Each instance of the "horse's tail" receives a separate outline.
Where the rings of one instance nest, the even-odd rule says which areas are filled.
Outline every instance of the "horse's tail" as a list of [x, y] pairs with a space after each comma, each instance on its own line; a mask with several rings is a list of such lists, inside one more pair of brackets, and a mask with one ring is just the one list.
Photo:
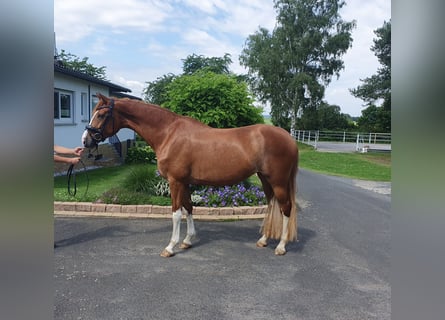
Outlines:
[[[262, 225], [261, 232], [268, 238], [277, 239], [281, 238], [283, 223], [283, 216], [281, 212], [280, 207], [277, 200], [274, 195], [269, 202], [267, 212]], [[297, 218], [296, 195], [296, 178], [298, 167], [296, 162], [291, 171], [290, 177], [288, 183], [288, 190], [291, 204], [291, 208], [288, 225], [288, 232], [287, 241], [292, 241], [296, 239], [297, 235]]]
[[296, 191], [297, 193], [296, 177], [298, 169], [298, 165], [296, 162], [294, 166], [292, 169], [288, 188], [290, 197], [291, 205], [291, 210], [288, 225], [288, 234], [287, 241], [292, 241], [297, 240], [297, 214]]

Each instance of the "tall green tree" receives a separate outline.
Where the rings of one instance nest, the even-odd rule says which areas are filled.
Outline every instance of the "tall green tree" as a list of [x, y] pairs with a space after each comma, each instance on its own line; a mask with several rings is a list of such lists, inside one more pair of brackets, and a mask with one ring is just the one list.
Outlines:
[[284, 127], [289, 126], [292, 131], [297, 129], [299, 117], [309, 108], [315, 109], [321, 104], [324, 94], [324, 90], [335, 74], [339, 78], [339, 72], [345, 67], [340, 57], [351, 47], [352, 41], [351, 33], [355, 25], [355, 21], [348, 22], [343, 20], [339, 14], [339, 10], [345, 5], [345, 1], [331, 0], [274, 0], [274, 6], [277, 12], [276, 26], [272, 32], [262, 27], [254, 34], [249, 36], [240, 56], [240, 63], [248, 68], [248, 73], [251, 87], [260, 100], [264, 102], [269, 101], [271, 106], [271, 117], [273, 123]]
[[391, 131], [391, 117], [390, 110], [388, 110], [383, 107], [378, 107], [374, 105], [371, 105], [362, 111], [362, 115], [358, 118], [357, 123], [360, 131], [371, 132], [386, 133]]
[[224, 57], [206, 57], [202, 55], [198, 55], [194, 54], [190, 55], [185, 59], [183, 59], [183, 74], [189, 75], [194, 73], [200, 70], [204, 70], [213, 72], [219, 74], [230, 74], [229, 67], [232, 62], [230, 53], [225, 53]]
[[[362, 80], [363, 84], [349, 91], [356, 97], [364, 100], [368, 108], [362, 111], [362, 117], [365, 119], [358, 120], [367, 130], [381, 132], [391, 132], [391, 21], [387, 22], [385, 21], [382, 27], [374, 31], [377, 37], [373, 41], [373, 45], [371, 48], [381, 65], [376, 74]], [[375, 106], [378, 101], [382, 101], [381, 106]]]
[[77, 71], [81, 72], [102, 80], [107, 80], [106, 73], [106, 66], [97, 67], [87, 61], [90, 59], [88, 57], [80, 58], [73, 54], [65, 52], [66, 51], [62, 49], [60, 54], [59, 54], [54, 58], [63, 64], [62, 65], [71, 69]]
[[[202, 55], [193, 54], [188, 56], [184, 59], [182, 59], [183, 63], [183, 72], [181, 75], [177, 75], [170, 73], [157, 78], [155, 81], [147, 82], [147, 86], [144, 90], [144, 100], [151, 103], [159, 105], [163, 105], [168, 99], [167, 86], [176, 78], [182, 75], [190, 75], [199, 71], [203, 71], [204, 70], [213, 72], [217, 74], [230, 74], [230, 65], [232, 62], [230, 54], [226, 53], [223, 57], [206, 57]], [[243, 80], [242, 76], [236, 76], [240, 79]]]
[[168, 87], [168, 100], [164, 102], [164, 106], [178, 114], [190, 116], [212, 127], [225, 128], [242, 126], [264, 122], [262, 115], [262, 109], [254, 106], [252, 99], [249, 95], [246, 82], [238, 82], [234, 75], [218, 74], [210, 71], [202, 70], [189, 75], [183, 75], [174, 79]]
[[152, 82], [147, 82], [147, 86], [144, 90], [144, 100], [168, 108], [176, 113], [193, 117], [213, 127], [225, 128], [243, 126], [258, 123], [265, 123], [262, 114], [262, 109], [254, 106], [252, 98], [244, 76], [232, 73], [229, 67], [232, 62], [229, 54], [225, 54], [224, 57], [207, 57], [200, 55], [192, 54], [183, 60], [183, 71], [181, 75], [168, 74], [158, 78]]
[[354, 127], [352, 120], [349, 119], [348, 115], [341, 113], [340, 107], [336, 105], [331, 105], [323, 101], [317, 108], [313, 107], [307, 108], [301, 117], [299, 121], [299, 129], [310, 130], [316, 129], [323, 130], [348, 130]]
[[167, 87], [177, 76], [171, 73], [167, 74], [162, 76], [163, 77], [159, 77], [154, 81], [150, 82], [146, 82], [148, 86], [143, 90], [144, 96], [144, 100], [153, 104], [159, 105], [163, 105], [168, 99], [168, 94]]

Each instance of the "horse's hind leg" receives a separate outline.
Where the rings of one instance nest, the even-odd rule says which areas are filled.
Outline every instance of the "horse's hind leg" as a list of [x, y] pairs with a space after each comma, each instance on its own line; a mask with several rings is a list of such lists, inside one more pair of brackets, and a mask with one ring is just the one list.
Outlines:
[[286, 254], [286, 250], [285, 247], [288, 241], [287, 239], [288, 235], [288, 229], [289, 217], [283, 215], [283, 222], [282, 233], [279, 244], [277, 246], [275, 249], [275, 254], [278, 255], [282, 255]]
[[192, 213], [192, 209], [193, 209], [192, 205], [191, 200], [190, 188], [186, 188], [183, 199], [183, 208], [182, 208], [186, 216], [187, 226], [187, 232], [186, 236], [180, 246], [181, 249], [187, 249], [191, 247], [192, 245], [191, 241], [192, 239], [196, 234]]
[[277, 192], [278, 195], [277, 198], [282, 216], [282, 229], [281, 234], [280, 241], [275, 250], [275, 255], [283, 255], [287, 253], [285, 247], [288, 241], [289, 224], [290, 218], [291, 207], [292, 205], [290, 199], [289, 200], [290, 195], [286, 192]]
[[[286, 252], [285, 246], [289, 240], [289, 221], [292, 204], [290, 200], [290, 196], [286, 187], [277, 185], [278, 186], [271, 187], [272, 193], [271, 199], [268, 198], [269, 205], [268, 206], [268, 212], [265, 217], [262, 228], [263, 235], [257, 242], [257, 247], [263, 247], [267, 246], [267, 238], [281, 239], [275, 250], [275, 255], [284, 255]], [[266, 186], [266, 191], [271, 185], [263, 182], [263, 186]]]
[[[273, 190], [271, 186], [265, 177], [262, 173], [258, 172], [257, 174], [262, 183], [263, 189], [264, 192], [267, 200], [268, 205], [269, 204], [273, 197]], [[256, 242], [256, 246], [259, 247], [266, 247], [268, 238], [265, 233], [263, 227], [263, 233], [260, 239]]]

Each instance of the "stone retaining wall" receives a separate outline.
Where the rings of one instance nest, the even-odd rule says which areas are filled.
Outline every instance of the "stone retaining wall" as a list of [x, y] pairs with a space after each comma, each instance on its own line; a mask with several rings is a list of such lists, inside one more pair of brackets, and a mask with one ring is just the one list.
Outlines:
[[[96, 216], [127, 217], [154, 218], [171, 218], [171, 206], [145, 205], [128, 205], [108, 204], [85, 202], [54, 202], [54, 214], [58, 215], [79, 216]], [[199, 218], [209, 217], [213, 219], [236, 219], [247, 218], [252, 219], [259, 218], [263, 218], [267, 209], [267, 205], [253, 207], [249, 206], [212, 208], [210, 207], [193, 207], [193, 216]]]

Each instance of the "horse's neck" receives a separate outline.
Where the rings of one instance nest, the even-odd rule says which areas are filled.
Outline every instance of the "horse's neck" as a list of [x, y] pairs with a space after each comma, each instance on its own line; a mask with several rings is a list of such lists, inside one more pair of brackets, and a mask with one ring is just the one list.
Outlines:
[[156, 106], [140, 102], [135, 103], [123, 103], [121, 108], [119, 110], [124, 120], [123, 127], [129, 128], [135, 131], [139, 135], [156, 151], [162, 144], [165, 139], [168, 132], [168, 128], [173, 122], [177, 120], [179, 116], [169, 111]]

